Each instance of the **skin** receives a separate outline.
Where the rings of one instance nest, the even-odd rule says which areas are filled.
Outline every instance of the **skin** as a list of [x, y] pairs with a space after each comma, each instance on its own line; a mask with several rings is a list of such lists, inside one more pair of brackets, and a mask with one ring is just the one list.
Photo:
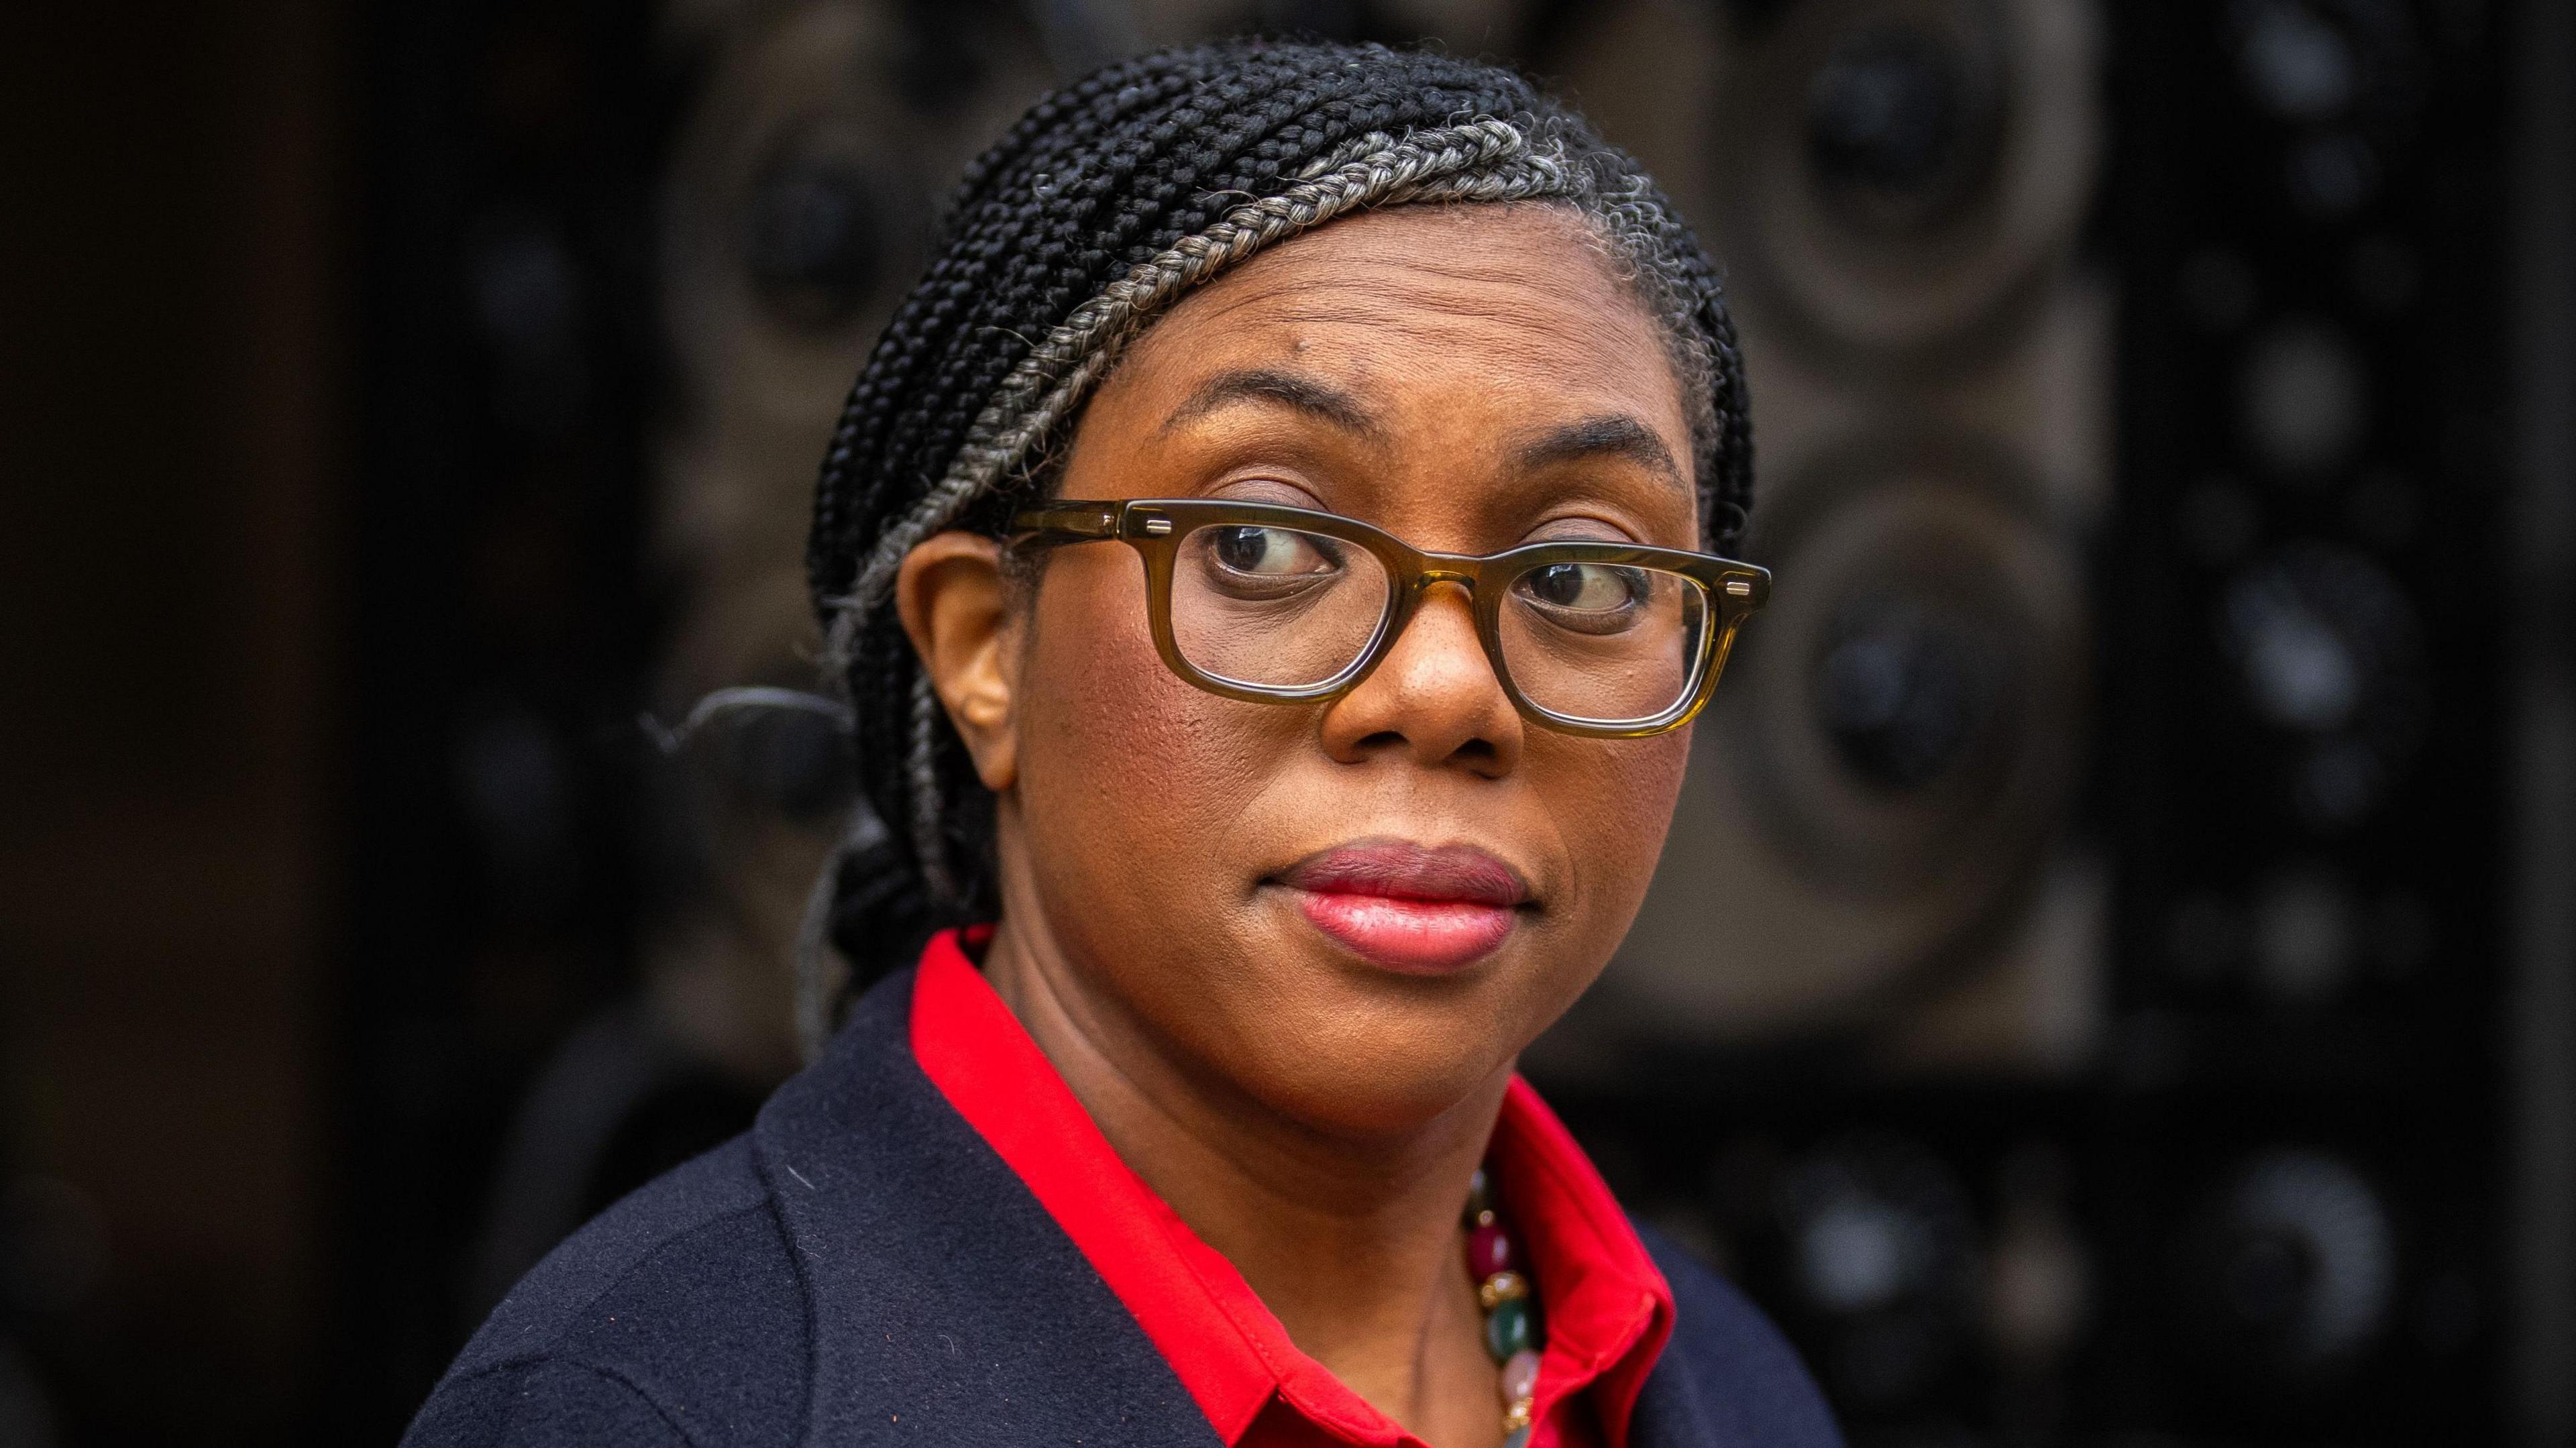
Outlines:
[[[1002, 916], [984, 971], [1129, 1164], [1244, 1275], [1298, 1344], [1373, 1404], [1438, 1448], [1491, 1448], [1503, 1433], [1457, 1217], [1519, 1052], [1591, 983], [1633, 920], [1667, 830], [1688, 754], [1687, 730], [1636, 741], [1574, 738], [1526, 722], [1509, 703], [1478, 643], [1464, 592], [1443, 584], [1364, 684], [1330, 704], [1253, 704], [1214, 697], [1173, 676], [1153, 650], [1140, 560], [1119, 543], [1057, 549], [1032, 587], [1007, 580], [992, 540], [951, 532], [913, 550], [896, 585], [901, 617], [997, 804]], [[1256, 257], [1195, 293], [1140, 337], [1088, 406], [1071, 442], [1060, 494], [1072, 498], [1224, 496], [1320, 508], [1365, 519], [1424, 549], [1482, 554], [1541, 539], [1591, 538], [1698, 547], [1685, 398], [1652, 320], [1613, 276], [1577, 220], [1550, 207], [1400, 207], [1332, 224]], [[1311, 852], [1367, 839], [1481, 847], [1515, 867], [1533, 890], [1502, 948], [1450, 976], [1401, 975], [1361, 960], [1307, 922], [1275, 878]]]

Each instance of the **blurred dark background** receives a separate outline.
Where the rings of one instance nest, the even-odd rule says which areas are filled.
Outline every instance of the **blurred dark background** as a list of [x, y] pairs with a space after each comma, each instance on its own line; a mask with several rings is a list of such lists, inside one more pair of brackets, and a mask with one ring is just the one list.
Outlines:
[[842, 389], [916, 266], [955, 171], [1047, 84], [1144, 45], [1252, 29], [1439, 44], [1517, 62], [1571, 94], [1655, 170], [1729, 267], [1752, 357], [1766, 480], [1751, 549], [1781, 580], [1712, 713], [1658, 889], [1620, 962], [1528, 1063], [1629, 1198], [1748, 1285], [1799, 1338], [1862, 1445], [2576, 1443], [2576, 9], [2558, 0], [567, 0], [394, 6], [243, 0], [228, 5], [14, 6], [0, 20], [0, 1408], [0, 1445], [388, 1442], [499, 1290], [564, 1232], [631, 1185], [731, 1133], [793, 1061], [784, 960], [804, 890], [846, 793], [838, 738], [815, 715], [746, 709], [676, 745], [655, 731], [713, 688], [807, 683], [803, 498]]

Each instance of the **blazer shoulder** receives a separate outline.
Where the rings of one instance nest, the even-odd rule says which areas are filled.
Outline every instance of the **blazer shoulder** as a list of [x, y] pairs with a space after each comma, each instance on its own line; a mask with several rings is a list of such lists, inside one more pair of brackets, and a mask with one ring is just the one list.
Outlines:
[[[805, 1287], [748, 1140], [740, 1138], [638, 1189], [558, 1246], [504, 1298], [435, 1390], [405, 1441], [456, 1445], [580, 1443], [543, 1425], [581, 1421], [659, 1421], [672, 1440], [699, 1443], [787, 1443], [797, 1438], [805, 1411], [810, 1315]], [[437, 1424], [473, 1425], [473, 1435], [428, 1431]], [[503, 1423], [518, 1425], [499, 1437], [486, 1432]]]
[[1700, 1443], [1767, 1448], [1842, 1448], [1842, 1434], [1803, 1360], [1765, 1313], [1742, 1292], [1659, 1231], [1638, 1222], [1638, 1233], [1673, 1290], [1677, 1314], [1673, 1335], [1638, 1404], [1639, 1424], [1631, 1439], [1639, 1444]]

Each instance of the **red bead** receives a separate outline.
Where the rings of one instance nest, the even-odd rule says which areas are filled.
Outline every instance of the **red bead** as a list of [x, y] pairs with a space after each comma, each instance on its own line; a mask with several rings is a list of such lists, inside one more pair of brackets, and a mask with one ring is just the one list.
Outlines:
[[1473, 1228], [1468, 1235], [1468, 1260], [1471, 1276], [1480, 1282], [1496, 1273], [1512, 1269], [1517, 1265], [1517, 1253], [1510, 1239], [1500, 1226], [1490, 1224]]

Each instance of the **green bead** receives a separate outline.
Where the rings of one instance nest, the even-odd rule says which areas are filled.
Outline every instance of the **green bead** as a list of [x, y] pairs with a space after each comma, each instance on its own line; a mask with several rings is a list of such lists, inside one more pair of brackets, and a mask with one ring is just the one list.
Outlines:
[[1534, 1346], [1534, 1326], [1527, 1299], [1512, 1299], [1499, 1302], [1486, 1319], [1486, 1344], [1496, 1363], [1507, 1361], [1516, 1353]]
[[1510, 1433], [1503, 1442], [1502, 1448], [1525, 1448], [1532, 1433], [1532, 1426], [1525, 1426]]

